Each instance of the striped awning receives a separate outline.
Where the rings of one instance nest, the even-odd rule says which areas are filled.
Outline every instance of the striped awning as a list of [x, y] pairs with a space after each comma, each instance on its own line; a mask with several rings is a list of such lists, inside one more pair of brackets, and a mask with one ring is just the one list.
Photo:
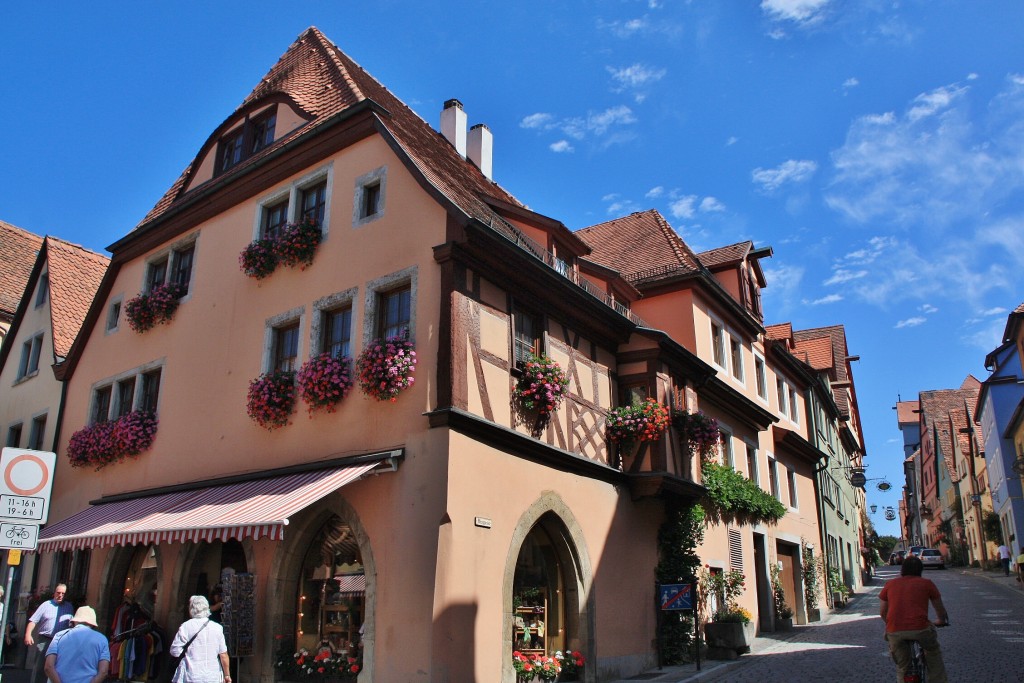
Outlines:
[[366, 589], [366, 583], [365, 574], [352, 574], [348, 575], [338, 575], [333, 578], [338, 582], [339, 588], [337, 592], [343, 595], [360, 595], [365, 593]]
[[40, 534], [38, 553], [118, 545], [153, 544], [180, 542], [221, 541], [247, 538], [280, 540], [291, 516], [347, 484], [354, 482], [380, 463], [374, 462], [338, 468], [298, 473], [269, 478], [168, 493], [94, 505], [79, 513], [45, 528]]

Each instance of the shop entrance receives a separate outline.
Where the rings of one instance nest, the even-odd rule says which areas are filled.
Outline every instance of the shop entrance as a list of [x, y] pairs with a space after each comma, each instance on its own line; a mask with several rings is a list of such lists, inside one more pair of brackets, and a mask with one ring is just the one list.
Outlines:
[[579, 648], [579, 596], [576, 566], [564, 528], [557, 516], [549, 512], [542, 517], [526, 536], [520, 550], [515, 568], [512, 595], [513, 638], [511, 647], [525, 655], [553, 656], [556, 651]]
[[[120, 594], [106, 596], [109, 612], [106, 623], [110, 625], [111, 656], [110, 677], [122, 681], [146, 681], [159, 676], [165, 663], [165, 654], [170, 642], [165, 631], [154, 619], [154, 612], [159, 586], [159, 555], [157, 547], [141, 545], [122, 549], [116, 553], [111, 571], [111, 587]], [[101, 621], [101, 630], [107, 629]]]

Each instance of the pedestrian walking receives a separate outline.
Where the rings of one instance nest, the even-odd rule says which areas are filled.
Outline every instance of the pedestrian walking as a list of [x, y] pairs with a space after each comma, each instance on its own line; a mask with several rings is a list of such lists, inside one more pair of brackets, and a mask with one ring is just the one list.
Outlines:
[[30, 617], [25, 630], [24, 644], [29, 648], [35, 647], [37, 651], [36, 658], [32, 671], [31, 683], [45, 683], [47, 679], [44, 669], [46, 652], [52, 638], [58, 633], [70, 627], [71, 618], [74, 612], [74, 606], [65, 599], [67, 588], [66, 584], [58, 584], [54, 590], [52, 598], [42, 603]]
[[103, 683], [108, 675], [110, 663], [110, 653], [108, 639], [96, 630], [97, 626], [96, 614], [93, 608], [84, 605], [78, 609], [70, 621], [71, 627], [56, 634], [50, 643], [45, 658], [45, 672], [51, 683]]
[[1010, 573], [1009, 569], [1011, 556], [1009, 548], [1004, 543], [997, 547], [997, 551], [1006, 576], [1008, 577]]
[[205, 596], [195, 595], [190, 597], [189, 612], [192, 618], [182, 624], [170, 645], [170, 656], [181, 658], [172, 678], [172, 683], [231, 683], [230, 665], [223, 627], [211, 619], [210, 603]]

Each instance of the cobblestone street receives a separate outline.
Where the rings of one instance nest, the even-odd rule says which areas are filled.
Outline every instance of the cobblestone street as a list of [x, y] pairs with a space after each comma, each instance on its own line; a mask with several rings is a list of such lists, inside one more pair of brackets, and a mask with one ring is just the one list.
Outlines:
[[[899, 567], [885, 567], [878, 570], [874, 582], [852, 600], [848, 607], [833, 614], [820, 624], [797, 628], [791, 632], [757, 637], [751, 653], [734, 662], [705, 662], [700, 673], [693, 666], [650, 673], [629, 679], [678, 683], [721, 681], [740, 683], [765, 683], [797, 681], [815, 681], [842, 682], [895, 680], [895, 669], [883, 638], [883, 625], [878, 615], [878, 595], [885, 580], [898, 574]], [[1024, 592], [1014, 580], [998, 573], [975, 570], [927, 570], [924, 576], [936, 581], [953, 624], [939, 633], [950, 682], [1024, 683], [1024, 668], [1018, 655], [1024, 645]]]

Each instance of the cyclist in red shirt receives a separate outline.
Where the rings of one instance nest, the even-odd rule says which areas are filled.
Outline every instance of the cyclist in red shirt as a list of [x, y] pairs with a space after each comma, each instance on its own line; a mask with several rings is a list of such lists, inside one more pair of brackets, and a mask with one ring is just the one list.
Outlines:
[[[923, 564], [918, 557], [911, 555], [903, 561], [900, 578], [888, 580], [879, 595], [880, 605], [880, 615], [886, 622], [886, 637], [891, 655], [897, 666], [897, 682], [902, 683], [911, 659], [910, 641], [916, 640], [922, 645], [930, 683], [948, 683], [935, 626], [948, 626], [948, 614], [943, 604], [939, 590], [931, 580], [922, 578]], [[937, 621], [929, 621], [929, 601], [935, 610]]]

